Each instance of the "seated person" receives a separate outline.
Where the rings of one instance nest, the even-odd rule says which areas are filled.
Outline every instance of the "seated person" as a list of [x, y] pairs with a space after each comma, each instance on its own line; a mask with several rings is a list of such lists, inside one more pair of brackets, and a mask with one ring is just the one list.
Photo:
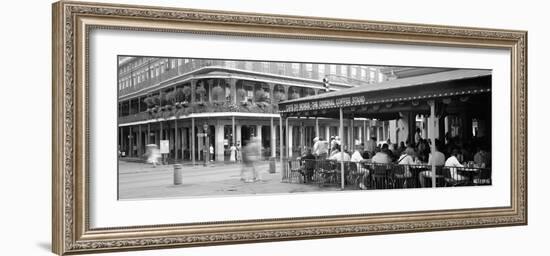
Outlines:
[[315, 165], [315, 161], [316, 159], [312, 152], [311, 148], [306, 148], [305, 154], [301, 157], [301, 161], [303, 161], [303, 165], [304, 167], [302, 175], [303, 175], [304, 179], [304, 183], [306, 183], [312, 180], [313, 172], [314, 174]]
[[401, 178], [408, 178], [412, 177], [412, 175], [409, 169], [409, 165], [414, 165], [415, 163], [414, 158], [415, 152], [413, 148], [408, 146], [400, 157], [397, 162], [400, 165], [405, 165], [405, 171]]
[[474, 156], [474, 161], [475, 165], [482, 168], [486, 168], [490, 166], [490, 153], [486, 151], [483, 147], [478, 147], [477, 152]]
[[467, 178], [459, 174], [458, 173], [458, 169], [457, 171], [456, 167], [464, 167], [459, 161], [457, 157], [460, 153], [460, 150], [454, 148], [451, 152], [451, 156], [447, 159], [445, 163], [445, 167], [454, 167], [450, 169], [451, 178], [456, 181], [462, 181], [467, 180]]
[[[371, 160], [372, 163], [383, 164], [388, 164], [392, 162], [391, 158], [387, 151], [388, 146], [385, 143], [381, 150], [375, 153]], [[386, 150], [383, 149], [385, 148]]]
[[[440, 153], [440, 148], [441, 146], [436, 143], [435, 147], [435, 151], [434, 153], [429, 155], [428, 161], [428, 165], [434, 165], [437, 167], [444, 166], [445, 164], [445, 156], [441, 151]], [[426, 187], [426, 179], [431, 179], [432, 177], [432, 171], [430, 170], [428, 171], [424, 171], [419, 173], [419, 178], [421, 187]]]
[[329, 156], [329, 160], [344, 161], [350, 161], [351, 159], [350, 155], [345, 152], [341, 152], [340, 149], [340, 145], [336, 144], [338, 145], [335, 145], [334, 149], [332, 152], [330, 158]]

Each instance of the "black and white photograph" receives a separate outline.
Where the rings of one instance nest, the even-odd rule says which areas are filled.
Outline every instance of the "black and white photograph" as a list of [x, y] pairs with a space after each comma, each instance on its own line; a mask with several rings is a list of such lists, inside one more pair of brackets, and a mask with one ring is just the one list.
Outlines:
[[492, 186], [491, 153], [491, 102], [492, 70], [443, 67], [383, 66], [371, 64], [284, 62], [259, 60], [217, 59], [119, 55], [117, 64], [118, 138], [118, 200], [194, 197], [245, 196], [263, 194], [287, 194], [311, 192], [323, 192], [424, 189], [452, 189], [463, 186]]

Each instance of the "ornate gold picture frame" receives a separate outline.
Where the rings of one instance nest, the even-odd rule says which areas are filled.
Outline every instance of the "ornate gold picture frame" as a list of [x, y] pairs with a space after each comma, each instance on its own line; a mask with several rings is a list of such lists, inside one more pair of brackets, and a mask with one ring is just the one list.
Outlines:
[[[52, 138], [53, 251], [59, 255], [92, 252], [211, 245], [382, 234], [520, 225], [527, 225], [527, 31], [520, 31], [352, 20], [199, 10], [62, 1], [53, 4], [53, 58], [52, 63], [53, 131]], [[179, 223], [139, 226], [129, 226], [94, 228], [90, 227], [90, 161], [89, 156], [90, 110], [88, 104], [90, 93], [89, 56], [90, 32], [96, 29], [158, 32], [159, 38], [165, 33], [186, 33], [271, 38], [279, 38], [407, 45], [458, 47], [481, 49], [501, 49], [510, 51], [510, 131], [510, 205], [479, 208], [392, 212], [362, 214], [308, 216], [194, 223]]]

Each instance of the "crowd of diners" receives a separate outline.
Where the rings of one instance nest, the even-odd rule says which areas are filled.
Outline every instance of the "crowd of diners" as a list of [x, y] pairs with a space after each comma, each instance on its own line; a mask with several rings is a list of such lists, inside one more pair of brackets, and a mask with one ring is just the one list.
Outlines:
[[[399, 143], [399, 145], [394, 144], [389, 140], [383, 143], [377, 143], [376, 137], [372, 137], [365, 144], [355, 140], [353, 152], [350, 152], [345, 146], [342, 150], [342, 144], [339, 136], [333, 136], [327, 140], [317, 137], [314, 138], [314, 144], [312, 148], [303, 148], [300, 160], [321, 160], [348, 161], [357, 163], [358, 167], [363, 163], [382, 164], [395, 164], [411, 166], [431, 166], [432, 162], [436, 167], [458, 167], [491, 168], [490, 142], [486, 138], [482, 137], [472, 137], [471, 139], [465, 140], [457, 136], [452, 138], [449, 133], [445, 136], [445, 140], [435, 139], [435, 151], [431, 153], [431, 140], [420, 137], [420, 130], [418, 129], [415, 134], [413, 143], [409, 141]], [[428, 167], [427, 170], [420, 172], [418, 178], [421, 186], [425, 188], [427, 179], [431, 179], [432, 172]], [[467, 178], [458, 173], [455, 168], [451, 168], [453, 171], [452, 177], [457, 180], [462, 180]], [[413, 175], [406, 167], [404, 176], [407, 178]], [[369, 175], [369, 168], [357, 168], [366, 172], [365, 175]], [[364, 184], [358, 184], [363, 189], [365, 189]]]

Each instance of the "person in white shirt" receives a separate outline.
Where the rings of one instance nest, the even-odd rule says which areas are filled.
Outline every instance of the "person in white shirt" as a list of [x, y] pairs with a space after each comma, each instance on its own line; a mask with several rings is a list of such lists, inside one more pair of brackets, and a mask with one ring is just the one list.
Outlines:
[[355, 162], [357, 167], [357, 172], [359, 173], [360, 177], [358, 178], [359, 182], [358, 187], [359, 185], [359, 188], [364, 190], [368, 188], [365, 186], [365, 182], [367, 178], [370, 173], [368, 169], [366, 168], [362, 168], [361, 163], [364, 159], [361, 154], [361, 147], [359, 142], [356, 142], [355, 150], [351, 157], [351, 162]]
[[[464, 167], [459, 161], [457, 157], [459, 155], [460, 151], [457, 149], [453, 149], [450, 157], [446, 160], [445, 165], [445, 167]], [[456, 168], [450, 168], [450, 170], [451, 178], [456, 181], [462, 181], [467, 179], [467, 178], [459, 174]]]
[[354, 153], [352, 154], [351, 159], [351, 160], [349, 161], [358, 163], [364, 160], [362, 156], [360, 150], [361, 152], [360, 146], [356, 146], [355, 149]]
[[328, 142], [326, 141], [321, 140], [319, 137], [315, 137], [313, 141], [314, 141], [313, 149], [312, 152], [314, 156], [318, 159], [326, 159], [328, 154]]
[[[437, 167], [446, 165], [445, 164], [445, 155], [441, 152], [439, 151], [439, 147], [440, 147], [437, 142], [435, 148], [435, 153], [429, 155], [428, 163], [431, 167], [432, 163]], [[419, 173], [419, 179], [421, 187], [426, 187], [426, 179], [431, 179], [432, 171], [430, 170], [428, 171], [423, 171]]]
[[397, 162], [400, 165], [405, 165], [405, 171], [402, 177], [397, 176], [400, 178], [408, 178], [412, 177], [412, 175], [409, 168], [409, 165], [413, 165], [415, 164], [414, 160], [415, 152], [413, 148], [408, 146], [400, 157]]
[[351, 158], [350, 155], [345, 152], [342, 152], [339, 145], [336, 145], [334, 149], [334, 153], [329, 158], [329, 160], [344, 161], [350, 161]]

